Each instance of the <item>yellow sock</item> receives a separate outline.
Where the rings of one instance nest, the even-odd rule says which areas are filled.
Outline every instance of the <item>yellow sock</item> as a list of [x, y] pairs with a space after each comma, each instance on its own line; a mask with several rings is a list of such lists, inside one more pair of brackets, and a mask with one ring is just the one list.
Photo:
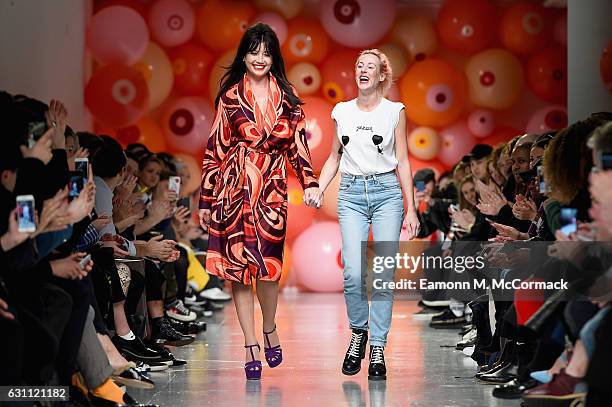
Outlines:
[[124, 391], [119, 387], [115, 383], [108, 378], [102, 385], [94, 389], [92, 392], [96, 397], [99, 397], [104, 399], [113, 401], [120, 404], [124, 404], [123, 395], [124, 397]]

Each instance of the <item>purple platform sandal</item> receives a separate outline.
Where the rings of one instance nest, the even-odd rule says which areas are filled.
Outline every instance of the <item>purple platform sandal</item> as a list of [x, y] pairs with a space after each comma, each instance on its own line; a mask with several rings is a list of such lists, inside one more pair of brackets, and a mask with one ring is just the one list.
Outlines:
[[272, 331], [268, 332], [263, 332], [265, 337], [265, 341], [267, 344], [267, 346], [264, 346], [264, 351], [266, 360], [270, 368], [273, 368], [281, 364], [283, 360], [282, 353], [281, 345], [280, 344], [273, 347], [271, 346], [270, 341], [268, 335], [276, 331], [276, 324]]
[[245, 349], [249, 349], [251, 353], [252, 360], [245, 363], [244, 367], [247, 380], [260, 380], [262, 371], [262, 365], [261, 361], [255, 359], [253, 351], [253, 347], [257, 347], [259, 353], [260, 349], [259, 343], [252, 345], [244, 345]]

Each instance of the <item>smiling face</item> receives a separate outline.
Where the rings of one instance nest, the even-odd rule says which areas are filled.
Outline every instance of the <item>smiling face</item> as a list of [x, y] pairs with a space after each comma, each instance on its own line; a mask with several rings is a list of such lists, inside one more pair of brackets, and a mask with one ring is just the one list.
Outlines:
[[489, 174], [495, 183], [496, 184], [500, 187], [504, 185], [505, 181], [505, 179], [499, 171], [497, 167], [495, 165], [493, 161], [489, 161], [487, 165], [488, 170]]
[[535, 164], [543, 157], [544, 153], [545, 150], [541, 147], [536, 146], [531, 149], [530, 154], [530, 160], [529, 164], [530, 168], [534, 168]]
[[477, 203], [475, 186], [474, 183], [467, 181], [469, 182], [464, 182], [462, 186], [461, 187], [461, 192], [463, 196], [464, 199], [472, 205], [476, 205]]
[[378, 90], [382, 83], [385, 79], [385, 75], [381, 73], [380, 67], [381, 63], [380, 59], [375, 55], [371, 54], [364, 54], [359, 57], [355, 66], [355, 74], [356, 82], [360, 92], [364, 92], [367, 93]]
[[513, 151], [512, 156], [512, 172], [515, 178], [518, 183], [522, 183], [522, 180], [519, 174], [529, 169], [529, 155], [530, 147], [520, 146]]
[[146, 163], [143, 169], [140, 173], [140, 180], [143, 185], [150, 189], [154, 188], [159, 182], [160, 176], [162, 169], [161, 165], [156, 161], [150, 161]]
[[248, 75], [254, 79], [260, 79], [267, 75], [271, 68], [273, 63], [272, 58], [266, 47], [265, 43], [261, 42], [256, 49], [246, 53], [244, 60]]

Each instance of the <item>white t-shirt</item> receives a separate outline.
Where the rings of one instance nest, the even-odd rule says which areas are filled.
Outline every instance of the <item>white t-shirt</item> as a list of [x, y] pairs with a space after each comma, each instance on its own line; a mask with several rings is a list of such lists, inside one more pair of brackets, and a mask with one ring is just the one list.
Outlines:
[[360, 110], [357, 105], [357, 99], [338, 103], [332, 111], [331, 115], [337, 124], [337, 135], [343, 148], [340, 164], [339, 172], [354, 175], [368, 175], [384, 173], [395, 170], [398, 163], [395, 153], [395, 130], [400, 118], [399, 114], [405, 108], [401, 102], [392, 102], [383, 97], [381, 101], [374, 110], [367, 112]]

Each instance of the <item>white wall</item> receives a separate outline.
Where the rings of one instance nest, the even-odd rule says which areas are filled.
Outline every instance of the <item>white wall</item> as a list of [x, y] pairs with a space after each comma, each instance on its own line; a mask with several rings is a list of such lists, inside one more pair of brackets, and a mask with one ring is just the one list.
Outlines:
[[86, 23], [91, 13], [91, 0], [0, 0], [0, 88], [14, 94], [23, 94], [34, 97], [48, 103], [53, 98], [59, 99], [65, 103], [69, 112], [69, 124], [78, 130], [91, 129], [91, 120], [83, 103], [83, 91], [86, 77], [85, 68], [85, 31]]
[[584, 118], [591, 113], [601, 111], [612, 111], [612, 94], [606, 90], [600, 75], [600, 59], [602, 52], [608, 41], [612, 40], [612, 24], [610, 18], [612, 14], [612, 0], [568, 0], [568, 110], [570, 123]]

